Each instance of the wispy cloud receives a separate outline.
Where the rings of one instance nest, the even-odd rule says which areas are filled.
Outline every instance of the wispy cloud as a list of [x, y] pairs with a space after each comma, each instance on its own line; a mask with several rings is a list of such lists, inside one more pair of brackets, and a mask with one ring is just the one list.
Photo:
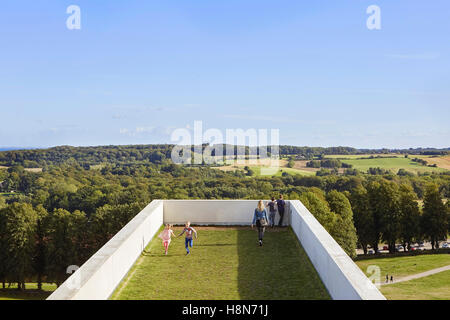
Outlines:
[[437, 59], [441, 56], [440, 53], [410, 53], [408, 54], [387, 54], [384, 56], [391, 58], [406, 60], [433, 60]]
[[165, 138], [169, 137], [172, 132], [175, 128], [175, 127], [150, 126], [149, 126], [139, 126], [132, 129], [124, 128], [120, 128], [119, 131], [120, 134], [125, 135], [132, 137], [156, 136]]

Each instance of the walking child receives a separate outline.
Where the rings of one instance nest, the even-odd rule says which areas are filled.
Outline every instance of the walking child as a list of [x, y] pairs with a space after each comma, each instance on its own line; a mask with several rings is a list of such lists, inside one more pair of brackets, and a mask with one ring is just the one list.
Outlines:
[[184, 234], [182, 233], [186, 233], [185, 240], [185, 247], [187, 252], [186, 255], [188, 255], [190, 254], [189, 245], [192, 249], [193, 245], [193, 234], [195, 234], [195, 238], [197, 239], [198, 238], [196, 230], [194, 228], [190, 227], [190, 221], [187, 221], [183, 230], [178, 236], [180, 236]]
[[172, 229], [172, 225], [166, 223], [165, 228], [159, 235], [159, 238], [161, 238], [163, 242], [163, 244], [165, 251], [165, 255], [169, 254], [168, 253], [168, 248], [170, 244], [171, 240], [171, 236], [175, 236], [175, 235]]

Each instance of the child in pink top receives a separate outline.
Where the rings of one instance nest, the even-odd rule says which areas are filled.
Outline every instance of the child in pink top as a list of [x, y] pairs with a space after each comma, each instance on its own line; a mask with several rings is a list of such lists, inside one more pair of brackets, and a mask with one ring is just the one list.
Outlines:
[[163, 242], [163, 245], [165, 249], [165, 255], [169, 254], [168, 253], [168, 248], [170, 244], [172, 235], [175, 236], [175, 235], [172, 229], [172, 225], [168, 224], [166, 224], [165, 229], [159, 234], [159, 238], [161, 238]]

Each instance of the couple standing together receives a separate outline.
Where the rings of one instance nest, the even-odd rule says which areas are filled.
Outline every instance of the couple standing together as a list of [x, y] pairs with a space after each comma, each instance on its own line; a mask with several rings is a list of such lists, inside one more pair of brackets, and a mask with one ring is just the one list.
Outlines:
[[[280, 218], [278, 226], [282, 226], [283, 219], [285, 210], [285, 202], [282, 195], [280, 193], [279, 199], [275, 201], [274, 196], [265, 206], [263, 200], [260, 200], [257, 207], [254, 212], [253, 220], [251, 225], [252, 229], [255, 224], [258, 230], [258, 235], [259, 245], [262, 246], [265, 227], [269, 225], [274, 228], [275, 223], [275, 219], [276, 211], [278, 211]], [[269, 219], [267, 218], [267, 214], [266, 207], [269, 207]]]

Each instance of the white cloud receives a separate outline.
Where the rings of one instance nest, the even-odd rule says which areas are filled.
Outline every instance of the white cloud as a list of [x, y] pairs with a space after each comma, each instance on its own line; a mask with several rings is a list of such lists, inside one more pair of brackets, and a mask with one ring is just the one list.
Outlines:
[[408, 60], [434, 60], [439, 58], [440, 57], [440, 53], [418, 53], [414, 54], [389, 54], [385, 55], [386, 57], [399, 59]]

